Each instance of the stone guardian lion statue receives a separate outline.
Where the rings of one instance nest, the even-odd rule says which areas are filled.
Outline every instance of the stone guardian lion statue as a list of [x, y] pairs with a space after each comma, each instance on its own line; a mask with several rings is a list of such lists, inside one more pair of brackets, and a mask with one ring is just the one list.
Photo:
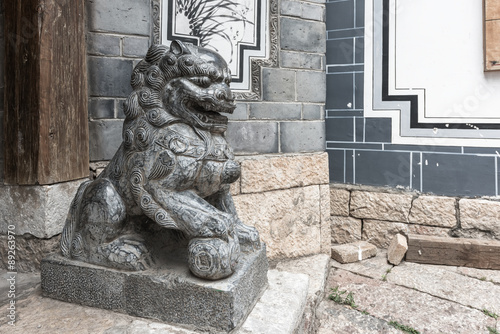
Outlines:
[[146, 57], [134, 69], [131, 80], [133, 91], [124, 104], [125, 118], [123, 129], [123, 142], [105, 170], [95, 180], [83, 182], [71, 205], [61, 239], [61, 252], [66, 257], [116, 269], [145, 270], [152, 267], [169, 248], [165, 230], [177, 230], [188, 242], [187, 262], [192, 273], [200, 278], [217, 279], [227, 277], [234, 271], [240, 252], [260, 249], [261, 245], [257, 230], [242, 223], [238, 217], [229, 190], [230, 184], [240, 177], [240, 168], [225, 138], [228, 119], [220, 113], [233, 113], [235, 105], [229, 85], [232, 77], [226, 63], [215, 51], [174, 40], [170, 46], [154, 45], [149, 49]]

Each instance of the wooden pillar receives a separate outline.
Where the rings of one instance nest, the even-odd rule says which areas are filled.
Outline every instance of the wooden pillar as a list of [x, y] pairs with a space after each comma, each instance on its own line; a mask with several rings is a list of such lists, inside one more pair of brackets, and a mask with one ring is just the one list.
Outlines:
[[485, 71], [493, 71], [500, 70], [500, 44], [499, 40], [500, 28], [500, 0], [484, 0], [484, 67]]
[[87, 82], [85, 28], [85, 11], [84, 0], [4, 0], [5, 12], [5, 108], [4, 125], [5, 147], [5, 183], [22, 185], [35, 184], [50, 184], [77, 179], [88, 176], [89, 146], [87, 107]]

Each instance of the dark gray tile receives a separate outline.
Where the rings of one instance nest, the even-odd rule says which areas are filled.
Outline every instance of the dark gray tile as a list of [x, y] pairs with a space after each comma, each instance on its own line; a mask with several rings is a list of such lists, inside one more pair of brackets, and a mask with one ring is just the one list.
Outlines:
[[87, 33], [87, 48], [88, 53], [93, 55], [97, 55], [120, 56], [120, 42], [121, 38], [117, 36], [104, 34], [94, 33]]
[[364, 27], [365, 11], [365, 0], [354, 0], [356, 1], [355, 6], [355, 21], [356, 19], [355, 26], [358, 27]]
[[117, 115], [116, 118], [121, 119], [125, 119], [124, 106], [124, 102], [125, 104], [126, 99], [116, 99], [115, 102], [116, 107], [117, 111]]
[[349, 74], [327, 74], [327, 84], [326, 109], [340, 109], [344, 110], [353, 108], [353, 74], [347, 73]]
[[328, 155], [329, 159], [329, 172], [330, 182], [343, 183], [345, 182], [344, 177], [344, 150], [327, 150]]
[[326, 3], [326, 30], [332, 30], [341, 29], [354, 28], [354, 0], [348, 0], [344, 1]]
[[123, 56], [130, 57], [145, 57], [147, 53], [149, 46], [149, 38], [143, 37], [128, 36], [123, 39]]
[[355, 134], [356, 142], [363, 142], [364, 140], [364, 118], [360, 117], [356, 117], [355, 120]]
[[365, 118], [365, 142], [391, 142], [391, 118]]
[[496, 195], [495, 174], [495, 157], [489, 157], [473, 155], [464, 155], [423, 153], [422, 162], [422, 180], [423, 186], [422, 191], [434, 193], [440, 195], [465, 196], [476, 196], [483, 195], [492, 196]]
[[364, 38], [362, 37], [360, 38], [355, 38], [355, 47], [354, 49], [355, 63], [359, 64], [364, 63]]
[[382, 151], [382, 144], [364, 143], [348, 143], [344, 142], [340, 143], [332, 142], [327, 142], [327, 148], [330, 149], [352, 149], [371, 150], [375, 150]]
[[122, 142], [122, 130], [123, 122], [119, 120], [98, 120], [98, 121], [89, 121], [89, 140], [90, 148], [89, 146], [90, 160], [93, 161], [110, 160], [118, 149]]
[[344, 118], [329, 118], [325, 120], [326, 126], [326, 141], [354, 141], [354, 118], [350, 117]]
[[327, 118], [336, 117], [347, 117], [356, 116], [360, 117], [363, 116], [363, 110], [328, 110], [327, 113]]
[[416, 145], [412, 145], [392, 144], [386, 144], [384, 147], [385, 150], [392, 151], [407, 151], [430, 152], [434, 152], [455, 153], [461, 153], [461, 147], [445, 146], [436, 146]]
[[463, 147], [464, 151], [465, 154], [469, 153], [478, 154], [483, 154], [500, 155], [500, 148], [496, 148], [478, 147]]
[[342, 38], [349, 37], [363, 37], [364, 35], [364, 28], [352, 28], [354, 29], [349, 29], [333, 31], [329, 31], [327, 34], [327, 38], [330, 39]]
[[379, 186], [401, 186], [408, 187], [410, 184], [410, 170], [411, 166], [410, 161], [410, 153], [398, 152], [374, 151], [369, 151], [355, 150], [356, 184], [372, 185]]
[[354, 182], [354, 155], [356, 151], [352, 150], [346, 150], [345, 153], [345, 183], [349, 183], [353, 184]]
[[364, 107], [364, 73], [356, 73], [355, 76], [355, 89], [354, 87], [355, 93], [355, 103], [354, 108], [357, 109], [363, 109]]
[[328, 64], [326, 65], [330, 65], [328, 67], [328, 74], [333, 73], [338, 73], [343, 72], [341, 73], [350, 72], [360, 72], [364, 71], [364, 65], [341, 65], [337, 66]]
[[354, 64], [354, 38], [344, 38], [346, 39], [328, 40], [326, 43], [326, 59], [327, 65], [338, 64]]
[[130, 80], [133, 67], [133, 63], [132, 60], [125, 60], [123, 59], [88, 56], [89, 76], [89, 92], [91, 96], [120, 97], [127, 97], [132, 91]]
[[412, 180], [412, 189], [419, 190], [417, 191], [422, 191], [421, 186], [421, 168], [420, 153], [418, 152], [413, 152], [412, 155], [412, 176], [411, 174]]
[[115, 103], [114, 99], [89, 99], [89, 116], [93, 119], [110, 119], [114, 118], [114, 113]]

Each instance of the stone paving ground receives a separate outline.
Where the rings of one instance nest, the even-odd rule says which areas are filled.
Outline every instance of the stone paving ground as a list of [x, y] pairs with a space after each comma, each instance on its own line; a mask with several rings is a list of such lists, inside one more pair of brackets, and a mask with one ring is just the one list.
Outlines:
[[[496, 315], [500, 315], [500, 271], [428, 265], [403, 262], [398, 266], [388, 265], [385, 252], [380, 252], [376, 257], [352, 264], [341, 264], [323, 255], [309, 257], [278, 263], [270, 272], [270, 276], [283, 277], [289, 275], [293, 280], [270, 279], [281, 286], [281, 293], [275, 288], [271, 289], [253, 322], [258, 324], [247, 328], [243, 327], [234, 333], [273, 334], [317, 333], [322, 334], [385, 333], [446, 333], [489, 334], [500, 333], [500, 318], [496, 320]], [[8, 287], [5, 282], [8, 277], [5, 272], [0, 271], [0, 315], [0, 333], [102, 333], [111, 334], [134, 333], [149, 333], [196, 334], [191, 329], [175, 327], [148, 319], [135, 318], [124, 314], [66, 303], [42, 297], [39, 285], [39, 274], [19, 274], [16, 286], [18, 296], [16, 313], [17, 321], [15, 329], [7, 324]], [[275, 304], [290, 305], [299, 301], [304, 300], [302, 319], [288, 320], [279, 325], [277, 317], [287, 319], [292, 313], [273, 318], [270, 309]], [[335, 288], [342, 293], [342, 301], [350, 294], [349, 305], [334, 302], [327, 297]], [[309, 287], [307, 292], [300, 287], [299, 281], [308, 278], [301, 274], [309, 275]], [[406, 326], [407, 332], [392, 327], [391, 321]], [[292, 322], [302, 323], [298, 326], [283, 326]], [[294, 300], [291, 296], [300, 294], [301, 298]]]
[[[319, 327], [318, 333], [406, 333], [389, 325], [390, 321], [406, 326], [410, 333], [412, 329], [421, 333], [459, 333], [470, 334], [483, 333], [487, 334], [500, 333], [500, 271], [409, 263], [403, 261], [398, 267], [387, 263], [385, 252], [380, 252], [376, 257], [352, 264], [341, 264], [331, 259], [329, 276], [326, 285], [325, 297], [316, 311]], [[338, 287], [338, 291], [346, 291], [343, 296], [351, 293], [355, 308], [337, 303], [328, 299], [331, 289]]]

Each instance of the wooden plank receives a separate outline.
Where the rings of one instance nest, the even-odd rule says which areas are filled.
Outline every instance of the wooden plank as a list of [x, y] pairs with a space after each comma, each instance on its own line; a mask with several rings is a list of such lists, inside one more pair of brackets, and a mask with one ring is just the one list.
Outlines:
[[500, 242], [492, 240], [485, 240], [458, 238], [448, 238], [418, 235], [408, 235], [408, 251], [406, 255], [406, 261], [420, 263], [470, 267], [484, 269], [500, 269]]
[[5, 131], [5, 184], [49, 184], [82, 178], [88, 176], [88, 145], [87, 88], [84, 0], [14, 0], [5, 2], [5, 43], [6, 48], [5, 113], [4, 125]]

